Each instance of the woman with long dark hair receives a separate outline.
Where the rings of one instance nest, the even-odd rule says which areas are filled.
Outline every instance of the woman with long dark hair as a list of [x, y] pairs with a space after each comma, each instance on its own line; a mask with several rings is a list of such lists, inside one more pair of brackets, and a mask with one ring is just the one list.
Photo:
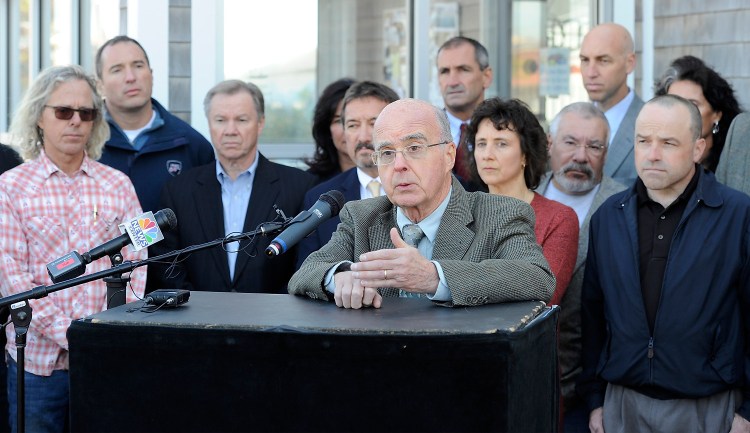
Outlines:
[[319, 182], [326, 180], [355, 166], [348, 154], [345, 144], [343, 126], [341, 121], [342, 101], [347, 89], [356, 81], [349, 78], [342, 78], [328, 85], [323, 91], [315, 106], [312, 131], [315, 142], [315, 152], [312, 158], [305, 161], [309, 167], [308, 172], [318, 176]]

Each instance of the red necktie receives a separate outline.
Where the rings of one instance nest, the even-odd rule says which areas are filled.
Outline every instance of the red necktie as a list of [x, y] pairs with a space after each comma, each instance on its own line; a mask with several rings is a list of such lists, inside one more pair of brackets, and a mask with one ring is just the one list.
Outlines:
[[456, 160], [454, 166], [454, 173], [466, 181], [470, 181], [470, 173], [467, 159], [469, 156], [468, 146], [465, 142], [465, 132], [467, 125], [466, 123], [462, 123], [460, 129], [459, 143], [456, 143], [458, 147], [457, 146]]

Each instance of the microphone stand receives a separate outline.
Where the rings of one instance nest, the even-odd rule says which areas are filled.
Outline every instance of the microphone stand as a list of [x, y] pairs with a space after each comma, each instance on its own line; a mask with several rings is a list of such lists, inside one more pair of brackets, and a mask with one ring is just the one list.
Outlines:
[[[107, 288], [107, 299], [106, 308], [109, 309], [125, 304], [127, 283], [130, 281], [130, 276], [124, 277], [121, 274], [117, 274], [103, 278]], [[113, 268], [123, 263], [124, 259], [120, 251], [109, 255], [109, 257]]]
[[[164, 254], [136, 262], [128, 261], [123, 262], [120, 253], [120, 263], [116, 264], [115, 257], [118, 253], [110, 257], [113, 264], [112, 268], [53, 284], [49, 286], [38, 286], [30, 290], [0, 298], [0, 309], [9, 306], [11, 318], [15, 328], [17, 352], [17, 433], [25, 433], [25, 356], [26, 336], [32, 317], [32, 310], [28, 302], [32, 299], [40, 299], [54, 292], [103, 278], [112, 277], [113, 283], [122, 283], [122, 296], [124, 305], [125, 293], [125, 285], [130, 277], [122, 278], [117, 276], [153, 262], [212, 247], [226, 243], [253, 238], [258, 235], [268, 236], [281, 232], [291, 224], [292, 219], [288, 218], [281, 222], [274, 222], [262, 224], [258, 229], [252, 231], [229, 236]], [[108, 282], [108, 303], [110, 298], [110, 286]]]

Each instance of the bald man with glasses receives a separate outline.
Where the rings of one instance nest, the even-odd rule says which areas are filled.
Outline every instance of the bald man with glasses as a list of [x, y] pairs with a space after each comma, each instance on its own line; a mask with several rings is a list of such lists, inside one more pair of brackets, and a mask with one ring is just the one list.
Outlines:
[[382, 307], [384, 297], [423, 297], [446, 306], [466, 306], [529, 300], [548, 301], [555, 287], [555, 279], [534, 237], [534, 212], [528, 204], [503, 196], [466, 192], [452, 174], [456, 152], [447, 117], [442, 110], [423, 101], [404, 98], [385, 107], [375, 122], [373, 143], [375, 150], [372, 156], [386, 195], [347, 203], [340, 213], [341, 223], [329, 242], [308, 257], [291, 279], [288, 287], [290, 293], [328, 301], [334, 300], [337, 306], [345, 308]]

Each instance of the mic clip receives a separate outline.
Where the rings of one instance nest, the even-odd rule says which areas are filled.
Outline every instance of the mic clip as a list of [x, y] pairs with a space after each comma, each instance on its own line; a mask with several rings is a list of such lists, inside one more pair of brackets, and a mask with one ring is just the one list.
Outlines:
[[282, 221], [286, 223], [288, 219], [282, 209], [278, 208], [278, 207], [275, 203], [273, 206], [275, 213], [276, 211], [277, 216], [281, 217]]

